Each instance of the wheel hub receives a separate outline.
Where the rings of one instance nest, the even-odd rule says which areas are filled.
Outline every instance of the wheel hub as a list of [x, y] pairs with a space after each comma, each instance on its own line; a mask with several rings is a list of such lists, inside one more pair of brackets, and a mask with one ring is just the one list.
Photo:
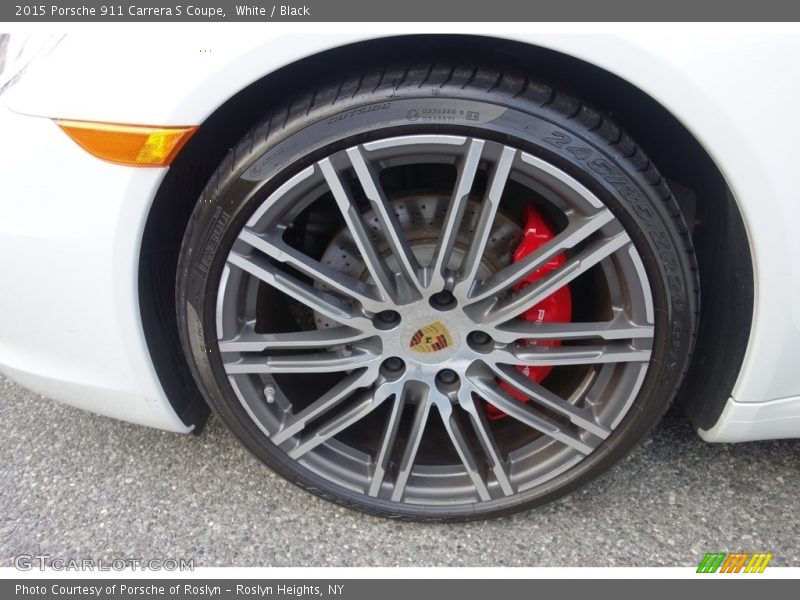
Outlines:
[[445, 351], [455, 345], [453, 335], [443, 323], [437, 320], [421, 327], [414, 332], [409, 342], [409, 347], [411, 351], [424, 354]]
[[[502, 214], [497, 214], [491, 238], [478, 271], [478, 277], [485, 278], [512, 262], [518, 262], [553, 239], [554, 233], [544, 218], [530, 203], [523, 207], [523, 228]], [[458, 353], [461, 342], [457, 325], [440, 313], [434, 319], [424, 302], [409, 311], [413, 316], [403, 328], [401, 338], [409, 341], [402, 355], [410, 364], [440, 365], [452, 360]], [[393, 200], [390, 204], [402, 227], [409, 245], [420, 264], [428, 264], [432, 259], [437, 239], [445, 220], [449, 198], [445, 196], [416, 195]], [[350, 231], [345, 228], [340, 231], [329, 244], [322, 258], [324, 263], [371, 284], [370, 275], [358, 252]], [[537, 323], [570, 321], [572, 309], [571, 291], [565, 286], [524, 312], [519, 318]], [[450, 264], [459, 265], [466, 253], [479, 211], [479, 204], [471, 200], [451, 255]], [[517, 292], [565, 264], [565, 254], [553, 258], [514, 287]], [[456, 306], [455, 298], [447, 289], [429, 296], [428, 305], [436, 311], [447, 312]], [[525, 377], [539, 383], [551, 372], [552, 367], [527, 367], [517, 367]], [[498, 380], [500, 386], [521, 402], [528, 402], [530, 398], [508, 384]], [[559, 340], [526, 340], [529, 346], [559, 346]], [[494, 420], [505, 418], [506, 413], [488, 404], [487, 416]], [[371, 211], [364, 215], [364, 220], [376, 230], [380, 227], [377, 215]], [[336, 323], [316, 313], [315, 320], [318, 328], [331, 327]], [[389, 246], [385, 240], [379, 249], [394, 268]], [[418, 375], [424, 371], [427, 384], [436, 373], [426, 369], [418, 370]]]
[[422, 363], [428, 365], [439, 365], [452, 359], [460, 349], [461, 343], [461, 338], [455, 326], [444, 317], [428, 315], [425, 322], [413, 321], [401, 329], [400, 335], [404, 357], [409, 361]]

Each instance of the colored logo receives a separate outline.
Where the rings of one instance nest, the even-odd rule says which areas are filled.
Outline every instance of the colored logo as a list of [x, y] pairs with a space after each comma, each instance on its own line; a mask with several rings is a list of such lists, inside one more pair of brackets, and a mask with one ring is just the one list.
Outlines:
[[441, 322], [437, 321], [424, 326], [416, 331], [411, 338], [409, 345], [409, 349], [422, 353], [430, 353], [440, 351], [454, 344], [450, 333]]
[[748, 553], [744, 552], [727, 554], [723, 552], [716, 553], [707, 553], [697, 568], [697, 573], [763, 573], [773, 556], [773, 553]]

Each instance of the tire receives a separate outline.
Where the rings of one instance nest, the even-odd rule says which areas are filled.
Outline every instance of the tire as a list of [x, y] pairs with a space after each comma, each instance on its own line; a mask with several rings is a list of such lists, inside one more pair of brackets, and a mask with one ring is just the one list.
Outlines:
[[[308, 91], [270, 114], [234, 147], [212, 177], [197, 204], [183, 239], [177, 278], [177, 316], [186, 357], [198, 385], [214, 412], [259, 459], [290, 481], [322, 498], [372, 514], [409, 520], [454, 521], [498, 517], [548, 502], [589, 482], [625, 456], [650, 431], [670, 405], [689, 365], [697, 326], [699, 287], [689, 232], [667, 184], [634, 141], [611, 120], [574, 97], [519, 74], [482, 67], [450, 65], [397, 65], [352, 75]], [[555, 278], [509, 279], [512, 251], [523, 235], [521, 206], [529, 203], [553, 229], [549, 246], [560, 250]], [[532, 323], [518, 317], [546, 292], [553, 293], [563, 272], [579, 273], [566, 279], [571, 301], [570, 324]], [[543, 330], [558, 342], [518, 341]], [[547, 370], [533, 378], [517, 364]]]

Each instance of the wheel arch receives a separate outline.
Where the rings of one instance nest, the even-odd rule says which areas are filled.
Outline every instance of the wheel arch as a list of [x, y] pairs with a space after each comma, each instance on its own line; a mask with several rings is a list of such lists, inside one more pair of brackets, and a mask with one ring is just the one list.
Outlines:
[[[181, 240], [196, 201], [210, 176], [239, 138], [271, 108], [286, 101], [286, 90], [301, 91], [307, 78], [339, 70], [344, 63], [350, 71], [386, 63], [399, 53], [422, 60], [450, 59], [469, 64], [499, 64], [519, 70], [568, 90], [609, 113], [635, 138], [669, 181], [692, 230], [698, 259], [702, 294], [700, 325], [694, 356], [680, 396], [695, 427], [709, 429], [716, 422], [730, 396], [746, 353], [753, 316], [754, 281], [751, 249], [742, 216], [719, 168], [694, 135], [657, 100], [610, 71], [564, 53], [525, 43], [480, 36], [458, 35], [413, 35], [361, 41], [319, 52], [264, 75], [227, 99], [209, 115], [169, 169], [153, 201], [143, 234], [138, 273], [139, 304], [146, 341], [156, 372], [173, 409], [184, 422], [200, 431], [209, 411], [183, 358], [174, 310], [175, 272]], [[717, 351], [717, 341], [728, 337], [725, 355]], [[735, 294], [739, 302], [727, 301]]]

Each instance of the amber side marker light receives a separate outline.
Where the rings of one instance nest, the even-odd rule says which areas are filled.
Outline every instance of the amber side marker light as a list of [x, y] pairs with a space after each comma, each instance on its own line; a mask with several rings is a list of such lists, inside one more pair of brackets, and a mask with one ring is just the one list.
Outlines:
[[56, 120], [57, 125], [82, 148], [94, 156], [106, 161], [127, 166], [144, 167], [163, 167], [169, 165], [182, 147], [196, 130], [197, 126], [164, 127], [116, 124], [69, 120]]

